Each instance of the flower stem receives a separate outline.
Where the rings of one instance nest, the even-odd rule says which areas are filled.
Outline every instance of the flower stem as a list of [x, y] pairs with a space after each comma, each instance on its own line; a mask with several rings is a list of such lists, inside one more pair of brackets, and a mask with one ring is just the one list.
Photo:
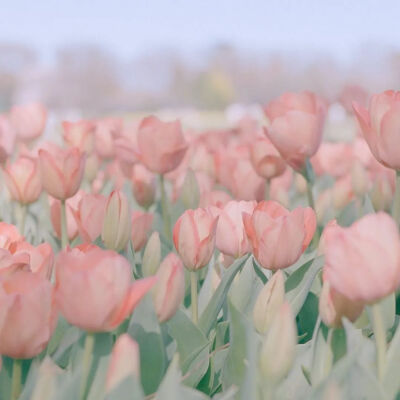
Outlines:
[[386, 334], [382, 316], [380, 305], [379, 303], [376, 303], [371, 306], [371, 313], [373, 330], [375, 339], [377, 355], [377, 360], [378, 378], [381, 382], [385, 373], [386, 361], [386, 345], [387, 347], [386, 338]]
[[313, 194], [312, 188], [313, 190], [313, 186], [311, 182], [307, 180], [307, 197], [309, 206], [315, 210], [315, 206]]
[[21, 204], [20, 207], [20, 215], [19, 226], [19, 230], [21, 235], [24, 235], [25, 229], [25, 225], [27, 213], [28, 207], [26, 204]]
[[392, 211], [392, 216], [398, 225], [400, 217], [400, 170], [396, 170], [396, 186], [395, 195], [393, 200]]
[[165, 235], [167, 239], [171, 241], [172, 240], [171, 233], [171, 223], [169, 211], [168, 206], [168, 202], [165, 185], [164, 178], [164, 177], [161, 173], [160, 178], [161, 200], [161, 206], [163, 222]]
[[266, 201], [270, 200], [270, 185], [271, 183], [270, 179], [266, 179], [265, 187], [264, 198]]
[[192, 320], [197, 326], [198, 320], [198, 303], [197, 282], [197, 273], [196, 271], [192, 271], [190, 272], [191, 282], [191, 300], [192, 316]]
[[67, 228], [67, 221], [66, 208], [66, 204], [65, 200], [61, 200], [61, 239], [62, 249], [65, 249], [69, 244]]
[[81, 387], [80, 396], [81, 400], [84, 400], [86, 394], [89, 374], [92, 361], [92, 356], [94, 345], [94, 333], [87, 333], [85, 340], [84, 351], [82, 363], [83, 367], [82, 374]]
[[17, 359], [13, 359], [12, 376], [11, 395], [10, 399], [13, 400], [17, 400], [20, 394], [21, 390], [22, 367], [22, 361]]

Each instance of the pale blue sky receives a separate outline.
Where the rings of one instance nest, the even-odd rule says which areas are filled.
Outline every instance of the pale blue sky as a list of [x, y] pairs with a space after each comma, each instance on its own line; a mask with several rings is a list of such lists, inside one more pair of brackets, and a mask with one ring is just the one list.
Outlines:
[[267, 50], [271, 49], [323, 51], [347, 60], [360, 45], [372, 44], [400, 48], [400, 0], [394, 0], [250, 0], [51, 0], [0, 0], [0, 41], [13, 41], [31, 44], [47, 58], [60, 46], [73, 43], [97, 43], [105, 46], [124, 58], [128, 58], [152, 51], [159, 48], [172, 47], [192, 54], [221, 42], [228, 42], [239, 47], [254, 50]]

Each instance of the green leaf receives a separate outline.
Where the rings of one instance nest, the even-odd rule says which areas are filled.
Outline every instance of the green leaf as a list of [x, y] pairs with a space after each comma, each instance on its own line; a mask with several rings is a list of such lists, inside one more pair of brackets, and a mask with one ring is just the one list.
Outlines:
[[229, 352], [224, 365], [222, 380], [223, 388], [226, 389], [233, 385], [240, 388], [236, 398], [239, 399], [254, 399], [258, 396], [256, 395], [257, 387], [256, 381], [257, 373], [257, 352], [259, 345], [259, 341], [258, 336], [255, 332], [252, 323], [229, 302], [230, 330], [230, 343]]
[[309, 261], [304, 264], [289, 276], [285, 283], [285, 287], [286, 297], [292, 308], [294, 315], [298, 314], [303, 306], [314, 280], [324, 263], [324, 256], [319, 256], [313, 260]]
[[387, 358], [386, 365], [385, 374], [383, 378], [383, 386], [389, 398], [394, 398], [396, 394], [400, 391], [399, 367], [400, 363], [400, 329], [397, 329], [395, 334], [391, 342], [387, 352]]
[[311, 381], [314, 386], [322, 382], [324, 378], [328, 375], [333, 363], [333, 354], [330, 345], [325, 338], [322, 331], [321, 326], [317, 333], [315, 346], [313, 346], [314, 351], [311, 370]]
[[179, 356], [181, 368], [184, 375], [188, 375], [184, 382], [186, 385], [194, 387], [199, 383], [201, 379], [207, 371], [209, 364], [209, 344], [208, 340], [203, 333], [186, 315], [183, 311], [178, 310], [174, 317], [170, 320], [167, 323], [169, 333], [175, 340], [177, 344], [177, 349]]
[[268, 279], [267, 277], [259, 266], [254, 257], [252, 257], [253, 267], [257, 275], [261, 281], [264, 286], [267, 283]]
[[248, 256], [243, 256], [235, 261], [228, 269], [225, 273], [218, 287], [203, 313], [201, 315], [198, 326], [207, 337], [211, 330], [216, 323], [218, 315], [221, 310], [225, 300], [226, 296], [234, 278], [238, 272], [242, 267], [246, 261]]
[[132, 377], [127, 377], [114, 389], [106, 395], [105, 400], [125, 400], [127, 399], [132, 400], [144, 400], [144, 395], [141, 387], [139, 382]]
[[136, 308], [131, 319], [128, 332], [138, 343], [140, 350], [141, 372], [141, 380], [145, 395], [156, 392], [164, 374], [166, 363], [166, 358], [163, 340], [158, 320], [154, 308], [151, 296], [148, 293]]
[[155, 400], [204, 400], [208, 398], [202, 393], [186, 387], [182, 386], [181, 381], [182, 377], [179, 369], [179, 365], [178, 356], [173, 358], [173, 359], [161, 384], [155, 396]]
[[255, 297], [261, 289], [262, 287], [260, 279], [257, 276], [252, 265], [252, 259], [253, 258], [249, 257], [241, 271], [237, 275], [233, 282], [230, 290], [228, 295], [230, 300], [233, 304], [239, 311], [244, 313], [252, 306], [255, 301]]

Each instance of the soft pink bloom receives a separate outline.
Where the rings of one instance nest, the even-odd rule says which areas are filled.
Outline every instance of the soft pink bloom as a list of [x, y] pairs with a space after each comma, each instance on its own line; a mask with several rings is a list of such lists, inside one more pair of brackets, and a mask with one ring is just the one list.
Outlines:
[[218, 218], [213, 216], [210, 211], [206, 209], [199, 208], [195, 210], [186, 210], [177, 221], [173, 230], [173, 239], [175, 247], [183, 262], [185, 267], [191, 270], [197, 270], [207, 265], [211, 258], [214, 251], [215, 243], [215, 235]]
[[150, 172], [147, 168], [140, 164], [136, 164], [133, 168], [132, 173], [132, 186], [133, 192], [135, 199], [139, 205], [147, 209], [154, 202], [156, 190], [156, 178], [154, 174]]
[[1, 306], [0, 317], [0, 354], [19, 359], [24, 359], [33, 358], [44, 350], [51, 337], [55, 327], [57, 318], [57, 313], [54, 301], [53, 287], [48, 280], [37, 274], [25, 271], [20, 271], [6, 276], [0, 277], [0, 302]]
[[363, 107], [367, 106], [368, 100], [368, 94], [366, 90], [362, 87], [357, 85], [352, 84], [345, 86], [340, 94], [339, 99], [338, 99], [344, 108], [350, 113], [353, 111], [352, 105], [354, 101], [355, 102], [363, 106]]
[[114, 140], [119, 134], [122, 128], [122, 121], [117, 118], [104, 118], [96, 122], [95, 137], [95, 148], [97, 153], [101, 158], [106, 159], [112, 159], [115, 155], [115, 147]]
[[88, 155], [93, 151], [94, 145], [94, 133], [95, 127], [94, 123], [88, 120], [80, 120], [82, 121], [72, 122], [66, 121], [62, 122], [64, 140], [69, 146], [78, 148], [82, 151], [85, 151]]
[[38, 160], [26, 157], [20, 157], [12, 163], [7, 163], [3, 170], [6, 185], [8, 189], [12, 199], [22, 204], [29, 204], [35, 202], [41, 194], [42, 188], [41, 176], [39, 168]]
[[36, 103], [29, 104], [11, 107], [10, 116], [11, 122], [19, 140], [24, 141], [29, 141], [37, 138], [42, 135], [45, 128], [47, 117], [47, 113], [46, 109], [42, 104]]
[[200, 171], [205, 173], [211, 177], [215, 179], [215, 163], [213, 154], [207, 148], [200, 140], [195, 140], [192, 144], [188, 152], [190, 153], [189, 166], [193, 171]]
[[[70, 198], [66, 202], [66, 208], [67, 230], [68, 237], [69, 241], [73, 240], [77, 237], [78, 233], [78, 227], [74, 216], [74, 212], [78, 207], [80, 201], [84, 193], [82, 191], [78, 191], [77, 194]], [[56, 235], [61, 240], [61, 201], [50, 197], [49, 199], [50, 205], [50, 215], [53, 228]]]
[[279, 153], [273, 145], [268, 138], [259, 138], [256, 140], [254, 140], [250, 146], [250, 159], [254, 168], [258, 175], [268, 180], [276, 177], [282, 175], [286, 168], [286, 163], [281, 157]]
[[329, 282], [332, 287], [350, 300], [371, 303], [385, 297], [396, 290], [400, 285], [400, 238], [395, 221], [387, 214], [380, 212], [379, 213], [366, 215], [349, 227], [331, 226], [327, 227], [324, 232], [324, 243], [325, 261], [324, 276]]
[[143, 119], [139, 127], [137, 136], [138, 144], [139, 157], [145, 166], [151, 171], [155, 173], [164, 174], [173, 170], [180, 164], [186, 152], [188, 146], [184, 138], [180, 122], [179, 121], [169, 122], [163, 122], [154, 116], [150, 116]]
[[316, 219], [315, 212], [309, 207], [305, 208], [299, 207], [292, 211], [289, 211], [278, 203], [273, 201], [263, 201], [258, 204], [251, 215], [243, 212], [243, 219], [246, 231], [252, 246], [253, 254], [262, 267], [268, 269], [275, 270], [288, 267], [295, 263], [308, 246], [314, 234], [316, 227]]
[[9, 118], [5, 115], [0, 115], [0, 163], [2, 163], [13, 153], [15, 145], [16, 138], [16, 134], [14, 128], [13, 128]]
[[352, 322], [356, 321], [361, 314], [364, 308], [364, 303], [350, 300], [339, 292], [332, 288], [327, 280], [324, 281], [319, 300], [319, 313], [323, 322], [328, 326], [338, 328], [342, 327], [342, 318], [345, 317]]
[[107, 199], [103, 196], [98, 194], [83, 194], [79, 202], [77, 209], [72, 209], [72, 213], [74, 217], [81, 239], [85, 242], [93, 242], [101, 235], [105, 213]]
[[246, 213], [251, 215], [257, 204], [256, 201], [229, 201], [222, 210], [216, 212], [219, 217], [216, 232], [216, 246], [221, 252], [234, 258], [238, 258], [251, 251], [250, 245], [246, 234], [243, 222], [242, 214]]
[[338, 143], [322, 143], [318, 151], [311, 160], [313, 166], [316, 174], [319, 175], [327, 174], [336, 177], [341, 177], [350, 172], [354, 160], [353, 155], [353, 148], [351, 144], [342, 142]]
[[31, 272], [38, 274], [50, 280], [54, 263], [54, 255], [53, 251], [51, 247], [48, 243], [43, 243], [36, 247], [25, 241], [16, 244], [14, 251], [14, 255], [25, 255], [29, 256], [29, 268]]
[[90, 332], [110, 331], [114, 329], [128, 317], [142, 298], [151, 288], [157, 279], [153, 277], [132, 282], [132, 276], [130, 264], [124, 257], [112, 251], [101, 249], [93, 245], [83, 245], [72, 249], [68, 249], [59, 253], [56, 263], [56, 300], [61, 313], [69, 323]]
[[332, 189], [332, 194], [333, 206], [337, 209], [341, 209], [345, 207], [354, 197], [353, 187], [351, 177], [350, 175], [346, 175], [336, 181]]
[[219, 208], [223, 208], [232, 198], [227, 192], [220, 190], [214, 190], [212, 191], [203, 193], [200, 198], [200, 201], [199, 206], [203, 208], [208, 208], [206, 207], [214, 206]]
[[131, 234], [132, 244], [135, 251], [141, 250], [145, 244], [147, 240], [147, 238], [152, 226], [154, 216], [152, 213], [148, 213], [139, 211], [133, 211], [131, 218]]
[[183, 300], [185, 292], [185, 281], [184, 268], [182, 262], [178, 256], [173, 253], [169, 253], [160, 265], [157, 275], [157, 282], [154, 288], [153, 294], [154, 306], [160, 322], [165, 322], [174, 316]]
[[269, 103], [265, 108], [265, 112], [271, 122], [266, 133], [269, 138], [281, 155], [291, 167], [298, 171], [302, 170], [307, 159], [313, 156], [316, 152], [321, 142], [325, 113], [325, 106], [322, 100], [317, 96], [310, 92], [304, 92], [300, 93], [286, 93]]
[[126, 333], [124, 333], [117, 339], [113, 348], [107, 373], [106, 384], [106, 392], [108, 393], [115, 389], [126, 379], [130, 377], [135, 379], [139, 379], [140, 371], [140, 350], [136, 341], [132, 339], [130, 335]]
[[400, 128], [400, 92], [391, 91], [387, 91], [380, 94], [376, 94], [371, 97], [368, 110], [361, 105], [354, 103], [353, 107], [361, 129], [372, 153], [377, 160], [388, 168], [396, 169], [400, 169], [400, 155], [397, 150], [400, 144], [400, 137], [398, 133]]
[[43, 188], [52, 196], [60, 200], [65, 200], [75, 195], [79, 189], [83, 176], [85, 165], [85, 155], [80, 152], [78, 148], [74, 148], [64, 149], [54, 144], [48, 145], [46, 150], [43, 149], [39, 150], [39, 157], [42, 182]]

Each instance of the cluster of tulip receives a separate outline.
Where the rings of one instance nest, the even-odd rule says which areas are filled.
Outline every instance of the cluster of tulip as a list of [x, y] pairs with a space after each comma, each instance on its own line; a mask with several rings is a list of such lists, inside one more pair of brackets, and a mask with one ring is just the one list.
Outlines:
[[61, 145], [43, 140], [48, 112], [41, 104], [16, 106], [0, 117], [0, 157], [4, 187], [0, 200], [0, 399], [114, 399], [221, 399], [339, 399], [343, 398], [392, 399], [400, 394], [396, 364], [400, 357], [400, 308], [396, 302], [396, 292], [400, 287], [400, 151], [400, 92], [389, 91], [370, 97], [368, 110], [362, 103], [343, 101], [346, 118], [352, 128], [352, 137], [340, 142], [321, 141], [329, 124], [329, 103], [310, 92], [286, 93], [264, 107], [265, 120], [245, 115], [232, 127], [201, 132], [182, 128], [180, 121], [164, 122], [153, 116], [142, 119], [114, 117], [61, 123], [62, 137], [52, 136]]

